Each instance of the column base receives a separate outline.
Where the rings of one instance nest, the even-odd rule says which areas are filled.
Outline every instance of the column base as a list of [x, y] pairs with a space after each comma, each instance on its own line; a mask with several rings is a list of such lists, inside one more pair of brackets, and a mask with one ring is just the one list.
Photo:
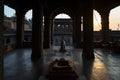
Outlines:
[[86, 52], [84, 52], [82, 53], [82, 57], [83, 59], [87, 59], [91, 60], [95, 58], [93, 51], [92, 53], [88, 52], [90, 53]]
[[78, 49], [83, 47], [81, 46], [83, 45], [75, 45], [75, 48], [79, 48]]
[[40, 60], [42, 56], [40, 54], [32, 53], [31, 55], [31, 59], [33, 62], [36, 61]]
[[45, 46], [44, 44], [44, 49], [48, 49], [51, 48], [50, 44], [49, 46]]

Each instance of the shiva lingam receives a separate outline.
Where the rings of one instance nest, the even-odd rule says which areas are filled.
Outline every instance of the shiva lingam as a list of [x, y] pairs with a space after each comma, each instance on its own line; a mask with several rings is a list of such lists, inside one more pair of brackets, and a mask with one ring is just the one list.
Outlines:
[[60, 46], [60, 50], [58, 51], [62, 52], [66, 52], [65, 46], [65, 42], [66, 41], [62, 40]]

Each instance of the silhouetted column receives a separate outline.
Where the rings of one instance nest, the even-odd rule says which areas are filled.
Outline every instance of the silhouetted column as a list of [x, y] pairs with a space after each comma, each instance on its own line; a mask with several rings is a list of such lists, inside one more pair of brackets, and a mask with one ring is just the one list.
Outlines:
[[39, 3], [42, 3], [38, 0], [36, 0], [38, 1], [34, 3], [33, 10], [33, 18], [32, 33], [32, 53], [31, 57], [32, 61], [36, 61], [37, 60], [42, 59], [43, 51], [43, 9], [41, 4]]
[[[83, 11], [84, 9], [83, 20], [83, 58], [85, 58], [89, 59], [94, 58], [93, 49], [93, 13], [92, 4], [91, 0], [87, 0], [87, 2], [88, 3], [85, 3], [84, 7]], [[86, 1], [86, 0], [84, 1], [86, 2]]]
[[3, 37], [4, 32], [3, 29], [4, 31], [3, 23], [4, 9], [4, 4], [3, 0], [0, 0], [0, 80], [3, 80], [3, 61], [4, 47], [4, 35]]
[[109, 42], [109, 11], [104, 12], [106, 11], [102, 12], [101, 18], [102, 30], [102, 39], [103, 43]]
[[16, 47], [18, 48], [22, 48], [23, 47], [24, 33], [24, 24], [23, 26], [24, 22], [24, 14], [22, 10], [16, 10], [17, 21], [16, 34]]
[[81, 17], [78, 13], [76, 16], [76, 21], [75, 32], [75, 36], [76, 40], [75, 38], [75, 45], [76, 43], [75, 47], [77, 48], [81, 48]]
[[51, 45], [53, 45], [54, 32], [53, 21], [50, 17], [50, 21], [51, 33]]
[[75, 18], [73, 20], [73, 36], [72, 34], [73, 42], [73, 46], [76, 47], [76, 30], [75, 32], [76, 29]]
[[44, 22], [44, 48], [46, 49], [51, 47], [51, 31], [50, 20], [50, 16], [49, 15], [45, 15], [44, 18], [45, 19]]

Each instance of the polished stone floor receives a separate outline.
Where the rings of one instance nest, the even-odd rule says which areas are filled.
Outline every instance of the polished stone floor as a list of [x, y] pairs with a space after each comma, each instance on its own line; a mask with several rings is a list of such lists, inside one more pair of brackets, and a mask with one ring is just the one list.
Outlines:
[[82, 59], [82, 49], [75, 49], [71, 47], [70, 46], [66, 47], [67, 51], [66, 53], [60, 53], [59, 50], [59, 46], [55, 46], [51, 49], [44, 50], [44, 56], [43, 61], [32, 62], [30, 58], [31, 54], [31, 50], [30, 48], [14, 50], [15, 51], [10, 52], [6, 55], [4, 57], [4, 80], [46, 80], [45, 77], [46, 71], [47, 73], [48, 66], [53, 60], [61, 58], [61, 57], [67, 59], [67, 60], [71, 60], [75, 62], [76, 66], [76, 70], [79, 77], [78, 80], [120, 80], [120, 54], [111, 52], [110, 50], [98, 49], [94, 49], [95, 59], [93, 60]]

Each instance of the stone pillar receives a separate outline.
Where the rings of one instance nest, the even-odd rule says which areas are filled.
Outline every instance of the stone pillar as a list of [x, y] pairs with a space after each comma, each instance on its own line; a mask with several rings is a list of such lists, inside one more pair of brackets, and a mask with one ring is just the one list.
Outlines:
[[73, 46], [76, 47], [76, 34], [74, 33], [76, 33], [75, 29], [76, 31], [75, 19], [74, 17], [73, 22], [73, 33], [72, 38], [73, 42]]
[[75, 47], [77, 48], [81, 48], [81, 17], [78, 13], [76, 16], [76, 20], [75, 33], [75, 39], [76, 37], [75, 42]]
[[31, 57], [32, 61], [36, 61], [40, 59], [42, 59], [43, 53], [43, 8], [41, 4], [39, 3], [42, 3], [38, 0], [36, 1], [35, 2], [33, 8], [33, 18], [32, 33], [32, 52]]
[[[84, 7], [83, 11], [84, 9], [83, 20], [83, 55], [82, 53], [83, 57], [84, 58], [90, 59], [94, 58], [94, 54], [93, 51], [94, 53], [93, 48], [93, 11], [92, 4], [91, 0], [87, 0], [87, 3], [84, 3], [85, 4]], [[84, 1], [86, 2], [86, 0]]]
[[0, 0], [0, 80], [3, 80], [3, 61], [4, 47], [4, 35], [3, 37], [4, 32], [3, 29], [4, 31], [3, 23], [4, 9], [4, 1], [2, 0]]
[[49, 15], [45, 15], [44, 18], [45, 19], [44, 22], [44, 48], [46, 49], [51, 47], [51, 31], [50, 20], [50, 16]]
[[51, 45], [53, 45], [54, 32], [53, 21], [54, 20], [50, 18], [50, 22], [51, 32]]
[[101, 18], [102, 30], [102, 42], [104, 43], [109, 42], [109, 11], [104, 11], [103, 13], [102, 11]]
[[18, 48], [22, 48], [23, 47], [24, 33], [24, 14], [22, 10], [16, 10], [17, 21], [16, 34], [16, 47]]

